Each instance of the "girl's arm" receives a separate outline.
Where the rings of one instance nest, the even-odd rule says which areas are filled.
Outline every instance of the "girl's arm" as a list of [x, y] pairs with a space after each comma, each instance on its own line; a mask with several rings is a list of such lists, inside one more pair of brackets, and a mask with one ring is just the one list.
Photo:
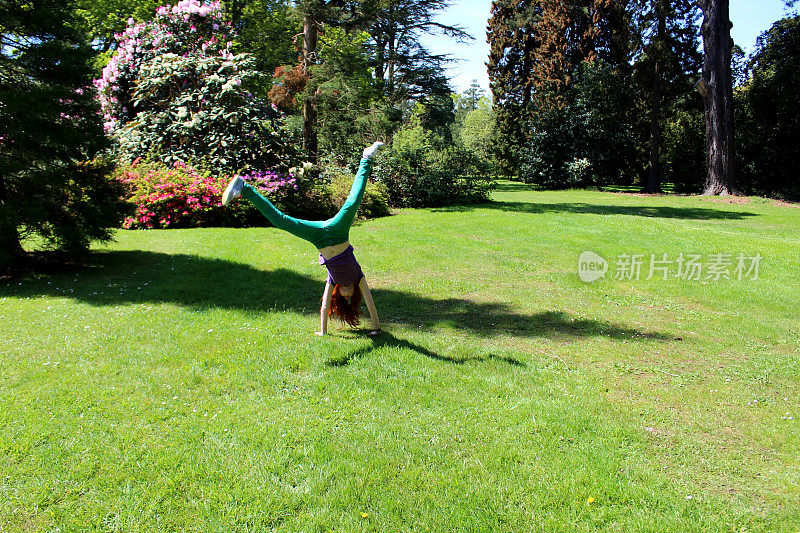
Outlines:
[[323, 295], [320, 313], [320, 331], [315, 332], [315, 335], [324, 336], [327, 332], [328, 313], [332, 294], [333, 287], [330, 282], [326, 282], [325, 289]]
[[366, 303], [373, 325], [373, 330], [370, 334], [377, 334], [381, 329], [378, 314], [368, 285], [365, 277], [362, 277], [359, 284], [365, 304]]

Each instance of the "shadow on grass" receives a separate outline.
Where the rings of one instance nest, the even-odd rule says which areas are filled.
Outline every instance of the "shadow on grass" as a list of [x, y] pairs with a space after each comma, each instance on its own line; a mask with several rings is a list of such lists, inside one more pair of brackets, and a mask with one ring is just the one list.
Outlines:
[[468, 212], [479, 208], [484, 209], [495, 209], [508, 212], [517, 212], [538, 214], [557, 213], [639, 216], [644, 217], [701, 220], [737, 220], [758, 215], [754, 213], [705, 208], [656, 206], [632, 206], [593, 204], [575, 202], [553, 203], [518, 202], [489, 202], [480, 204], [455, 206], [431, 209], [436, 212]]
[[520, 182], [506, 181], [499, 181], [495, 186], [492, 191], [503, 192], [521, 192], [534, 191], [539, 189], [535, 186], [526, 184]]
[[432, 359], [457, 364], [463, 364], [471, 362], [481, 362], [489, 360], [495, 360], [503, 362], [515, 367], [525, 368], [527, 365], [513, 358], [509, 357], [492, 354], [491, 353], [484, 356], [472, 356], [459, 358], [446, 356], [438, 354], [422, 346], [413, 343], [407, 340], [398, 338], [384, 330], [378, 335], [368, 337], [372, 344], [361, 348], [360, 348], [340, 358], [335, 358], [327, 361], [326, 364], [334, 367], [345, 366], [352, 361], [366, 356], [375, 350], [385, 347], [390, 347], [406, 349], [416, 352]]
[[[308, 277], [287, 269], [262, 271], [245, 264], [193, 255], [160, 253], [145, 251], [95, 252], [84, 266], [76, 266], [44, 276], [0, 283], [0, 297], [66, 297], [97, 306], [111, 306], [131, 304], [174, 304], [200, 311], [215, 308], [230, 309], [252, 314], [279, 311], [317, 314], [325, 277], [321, 267], [319, 278]], [[612, 339], [669, 341], [676, 340], [674, 336], [593, 319], [576, 317], [561, 311], [525, 313], [503, 302], [479, 302], [455, 298], [439, 299], [391, 289], [375, 289], [374, 294], [380, 313], [386, 323], [425, 330], [450, 327], [486, 338], [502, 334], [566, 340], [600, 336]]]

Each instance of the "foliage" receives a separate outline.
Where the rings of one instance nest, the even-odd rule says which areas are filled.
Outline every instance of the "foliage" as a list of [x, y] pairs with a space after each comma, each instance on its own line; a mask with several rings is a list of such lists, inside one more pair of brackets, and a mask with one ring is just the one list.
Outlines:
[[380, 92], [394, 104], [409, 100], [420, 101], [432, 96], [444, 96], [450, 93], [448, 81], [444, 74], [444, 66], [449, 60], [446, 55], [432, 53], [423, 46], [421, 37], [426, 34], [441, 34], [463, 42], [472, 38], [459, 27], [440, 23], [435, 20], [437, 13], [450, 5], [450, 0], [388, 0], [373, 4], [378, 8], [371, 12], [367, 8], [368, 18], [365, 30], [370, 36], [368, 43], [371, 58], [375, 67], [375, 76]]
[[[253, 55], [256, 61], [255, 68], [260, 72], [271, 74], [279, 67], [293, 61], [297, 55], [297, 49], [293, 42], [293, 37], [300, 32], [299, 23], [292, 11], [291, 3], [286, 0], [223, 0], [225, 11], [230, 14], [232, 26], [236, 36], [236, 40], [243, 50]], [[269, 77], [257, 80], [259, 87], [258, 95], [265, 95], [271, 85]]]
[[172, 167], [167, 167], [158, 162], [138, 163], [121, 166], [116, 172], [116, 179], [126, 186], [128, 193], [128, 201], [135, 206], [134, 214], [124, 220], [123, 229], [140, 229], [182, 227], [197, 227], [205, 225], [218, 225], [221, 221], [221, 195], [226, 185], [225, 176], [213, 177], [210, 172], [202, 172], [177, 160]]
[[484, 163], [470, 151], [445, 141], [434, 133], [417, 124], [401, 130], [394, 136], [392, 147], [385, 155], [376, 173], [387, 188], [390, 205], [406, 207], [432, 207], [452, 204], [485, 201], [494, 182], [487, 175]]
[[201, 4], [194, 0], [183, 0], [175, 6], [160, 6], [154, 22], [131, 24], [121, 36], [118, 49], [97, 82], [106, 119], [106, 128], [118, 142], [122, 157], [129, 161], [139, 158], [157, 158], [169, 165], [177, 161], [202, 160], [208, 166], [224, 173], [245, 169], [289, 168], [291, 152], [285, 136], [276, 120], [277, 115], [266, 102], [255, 97], [246, 87], [260, 75], [250, 54], [234, 54], [231, 27], [225, 20], [219, 3]]
[[[235, 202], [228, 207], [222, 207], [221, 200], [222, 191], [233, 176], [227, 175], [215, 175], [211, 172], [179, 161], [167, 166], [160, 162], [138, 162], [121, 166], [114, 177], [127, 188], [128, 194], [127, 198], [134, 208], [134, 214], [124, 220], [124, 229], [182, 228], [188, 227], [263, 225], [267, 222], [248, 202]], [[281, 175], [275, 172], [256, 171], [240, 177], [283, 210], [296, 214], [299, 202], [295, 177], [285, 174]]]
[[498, 141], [494, 116], [494, 109], [490, 98], [485, 96], [475, 102], [475, 107], [464, 115], [458, 127], [456, 137], [458, 142], [484, 162], [491, 171], [496, 171], [500, 168], [495, 156], [496, 152], [494, 148]]
[[93, 240], [110, 240], [113, 229], [122, 218], [119, 189], [104, 178], [108, 168], [102, 161], [92, 159], [106, 145], [91, 88], [90, 68], [93, 51], [77, 31], [71, 4], [46, 0], [29, 1], [20, 0], [0, 4], [0, 264], [22, 253], [20, 239], [36, 236], [47, 246], [75, 252], [85, 250]]
[[666, 119], [663, 133], [664, 180], [674, 185], [674, 192], [694, 194], [701, 192], [705, 179], [705, 117], [702, 110], [694, 110], [676, 109], [671, 116]]
[[[388, 193], [384, 183], [376, 181], [368, 181], [358, 212], [359, 218], [375, 218], [389, 215]], [[325, 177], [329, 182], [326, 188], [330, 195], [334, 210], [338, 210], [344, 203], [350, 192], [355, 175], [349, 168], [329, 165], [325, 169]]]
[[800, 119], [797, 114], [800, 107], [800, 96], [796, 88], [800, 86], [800, 16], [795, 15], [778, 21], [767, 31], [760, 36], [750, 62], [751, 74], [750, 79], [735, 92], [737, 136], [737, 142], [740, 159], [737, 164], [738, 171], [736, 183], [743, 192], [800, 198], [800, 182], [797, 177], [796, 163], [800, 158], [800, 148], [796, 140], [800, 137]]
[[127, 0], [75, 0], [77, 14], [82, 20], [81, 28], [84, 28], [89, 38], [104, 52], [112, 49], [117, 40], [114, 35], [124, 32], [129, 23], [129, 19], [140, 20], [147, 20], [151, 18], [156, 9], [163, 0], [138, 0], [134, 3]]
[[695, 96], [693, 85], [699, 77], [702, 63], [697, 26], [700, 15], [700, 5], [692, 0], [639, 0], [633, 3], [634, 46], [633, 50], [635, 57], [633, 79], [633, 87], [638, 97], [637, 105], [641, 118], [638, 122], [638, 127], [642, 152], [648, 154], [646, 190], [650, 192], [660, 192], [660, 183], [662, 179], [662, 136], [666, 118], [680, 111], [694, 112], [700, 109], [701, 100]]
[[490, 45], [490, 53], [487, 68], [496, 111], [495, 117], [498, 139], [495, 149], [505, 174], [516, 174], [519, 166], [519, 152], [526, 138], [524, 124], [528, 106], [531, 99], [531, 83], [530, 76], [533, 60], [533, 53], [537, 44], [534, 27], [541, 15], [540, 2], [529, 0], [493, 0], [487, 28], [487, 38]]
[[346, 31], [342, 28], [330, 27], [320, 37], [318, 50], [324, 61], [314, 67], [308, 90], [313, 93], [318, 113], [317, 127], [321, 151], [327, 160], [335, 160], [341, 165], [349, 161], [367, 145], [379, 138], [388, 138], [397, 126], [399, 117], [397, 112], [389, 106], [376, 88], [370, 73], [370, 60], [366, 45], [369, 35], [362, 31]]
[[614, 67], [626, 64], [629, 57], [629, 15], [621, 3], [604, 0], [536, 0], [497, 0], [493, 3], [487, 33], [491, 49], [487, 66], [496, 109], [496, 121], [499, 139], [498, 156], [507, 172], [515, 173], [519, 165], [519, 153], [529, 134], [525, 125], [539, 112], [550, 113], [549, 107], [563, 105], [565, 94], [581, 64], [587, 60], [600, 59]]
[[601, 60], [585, 64], [577, 71], [570, 89], [562, 94], [565, 102], [561, 108], [549, 107], [541, 109], [529, 123], [529, 140], [521, 151], [520, 177], [523, 181], [551, 188], [630, 183], [634, 180], [636, 173], [636, 139], [633, 133], [629, 94], [626, 88], [626, 78], [620, 68], [613, 68]]

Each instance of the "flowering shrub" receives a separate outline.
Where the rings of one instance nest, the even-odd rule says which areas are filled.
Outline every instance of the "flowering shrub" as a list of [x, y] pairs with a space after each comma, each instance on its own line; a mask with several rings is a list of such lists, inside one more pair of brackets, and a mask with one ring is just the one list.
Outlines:
[[214, 177], [182, 162], [175, 162], [171, 168], [157, 163], [138, 163], [120, 168], [117, 172], [117, 179], [127, 187], [129, 201], [135, 205], [135, 213], [123, 221], [123, 229], [189, 227], [219, 223], [222, 217], [221, 195], [226, 185], [225, 177]]
[[116, 51], [103, 71], [102, 77], [95, 81], [104, 114], [106, 133], [112, 133], [135, 117], [132, 92], [142, 66], [159, 55], [171, 53], [184, 56], [226, 54], [232, 43], [233, 33], [229, 22], [225, 21], [220, 1], [202, 5], [198, 0], [182, 0], [174, 6], [159, 6], [154, 21], [136, 24], [133, 19], [128, 19], [128, 26], [124, 32], [115, 36], [118, 42]]
[[257, 171], [244, 175], [239, 175], [243, 180], [258, 190], [263, 194], [275, 193], [279, 191], [284, 193], [297, 190], [296, 179], [290, 175], [280, 175], [276, 172], [270, 171]]
[[106, 130], [117, 140], [123, 160], [156, 159], [170, 166], [177, 161], [202, 161], [204, 165], [222, 173], [230, 173], [245, 169], [289, 168], [292, 151], [287, 134], [278, 122], [278, 112], [267, 102], [252, 95], [246, 88], [261, 76], [251, 54], [233, 54], [233, 30], [224, 19], [220, 2], [202, 4], [196, 0], [183, 0], [176, 5], [160, 7], [153, 22], [135, 24], [131, 20], [127, 29], [118, 36], [118, 49], [96, 82], [103, 110]]
[[[134, 206], [134, 214], [123, 221], [123, 229], [136, 229], [172, 228], [223, 225], [263, 225], [268, 222], [249, 202], [235, 202], [226, 208], [221, 205], [221, 195], [230, 180], [230, 175], [214, 176], [209, 172], [178, 161], [169, 167], [157, 162], [142, 163], [137, 161], [130, 165], [122, 166], [117, 170], [116, 179], [126, 187], [128, 201]], [[292, 209], [298, 202], [296, 181], [293, 177], [272, 172], [257, 171], [240, 177], [283, 209]]]

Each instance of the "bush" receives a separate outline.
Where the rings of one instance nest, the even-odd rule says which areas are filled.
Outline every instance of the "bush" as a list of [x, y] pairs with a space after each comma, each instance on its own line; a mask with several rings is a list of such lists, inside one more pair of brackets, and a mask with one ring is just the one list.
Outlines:
[[[358, 213], [359, 218], [375, 218], [390, 215], [386, 185], [380, 182], [368, 181], [366, 188]], [[335, 166], [327, 166], [324, 173], [329, 181], [327, 187], [334, 210], [338, 210], [344, 203], [350, 192], [355, 175], [346, 168]]]
[[[214, 176], [211, 172], [177, 161], [171, 167], [159, 162], [136, 163], [119, 167], [115, 178], [124, 185], [128, 192], [128, 200], [132, 205], [134, 213], [123, 221], [123, 229], [177, 228], [226, 225], [242, 226], [247, 225], [267, 225], [267, 220], [248, 202], [235, 202], [228, 207], [222, 207], [221, 196], [232, 176], [228, 175]], [[296, 179], [288, 175], [260, 171], [240, 176], [284, 211], [297, 212], [296, 206], [303, 204], [297, 193]]]
[[126, 229], [140, 229], [178, 227], [192, 227], [217, 224], [221, 221], [221, 194], [225, 186], [225, 177], [213, 177], [207, 172], [200, 171], [181, 162], [175, 162], [171, 168], [159, 163], [136, 163], [117, 169], [116, 178], [128, 189], [128, 200], [134, 207], [134, 214], [126, 218], [122, 225]]
[[183, 0], [176, 5], [159, 8], [154, 22], [131, 24], [119, 38], [118, 49], [96, 83], [101, 95], [106, 130], [117, 140], [122, 159], [129, 162], [138, 158], [157, 159], [170, 166], [177, 161], [202, 161], [204, 165], [217, 171], [230, 173], [245, 170], [288, 169], [292, 162], [293, 153], [286, 133], [279, 123], [277, 111], [266, 101], [255, 97], [246, 87], [255, 84], [261, 75], [255, 68], [255, 60], [250, 54], [232, 54], [233, 34], [218, 2], [205, 5], [193, 0]]
[[432, 207], [462, 203], [486, 201], [494, 182], [487, 174], [488, 169], [473, 152], [445, 142], [435, 134], [418, 125], [400, 131], [394, 136], [392, 148], [387, 151], [375, 171], [379, 181], [385, 185], [390, 205], [405, 207]]
[[701, 192], [706, 178], [705, 165], [705, 119], [703, 110], [689, 111], [685, 110], [676, 110], [673, 116], [667, 119], [664, 128], [663, 140], [664, 172], [664, 181], [674, 183], [674, 192], [696, 194]]

